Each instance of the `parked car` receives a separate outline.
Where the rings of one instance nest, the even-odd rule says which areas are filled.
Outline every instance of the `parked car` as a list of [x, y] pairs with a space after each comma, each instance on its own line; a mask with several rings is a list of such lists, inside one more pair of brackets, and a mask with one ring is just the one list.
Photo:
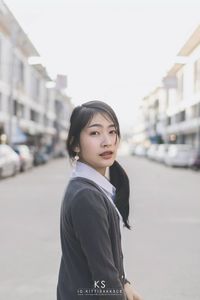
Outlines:
[[200, 151], [196, 150], [191, 158], [190, 163], [189, 161], [189, 165], [192, 169], [196, 170], [199, 170], [200, 168]]
[[34, 158], [34, 165], [37, 166], [42, 164], [46, 164], [49, 160], [49, 156], [44, 150], [40, 149], [36, 150], [35, 150], [33, 154]]
[[135, 145], [134, 154], [137, 156], [143, 157], [146, 156], [146, 148], [142, 145], [137, 145], [136, 147]]
[[158, 144], [152, 144], [147, 151], [147, 157], [150, 159], [155, 160], [156, 159], [156, 155], [158, 146]]
[[130, 146], [130, 155], [135, 155], [136, 144], [131, 143]]
[[12, 147], [19, 156], [20, 160], [20, 171], [23, 172], [31, 168], [32, 168], [33, 164], [33, 156], [30, 151], [30, 150], [27, 145], [19, 145]]
[[166, 165], [172, 166], [183, 167], [187, 167], [190, 165], [192, 157], [194, 156], [194, 151], [195, 151], [192, 145], [186, 144], [173, 144], [175, 145], [170, 145], [166, 156], [165, 157], [164, 161]]
[[156, 156], [155, 157], [156, 161], [160, 162], [164, 162], [165, 157], [167, 154], [169, 146], [168, 144], [160, 144], [160, 146], [159, 144], [156, 152]]
[[18, 156], [13, 149], [9, 146], [5, 144], [0, 144], [0, 178], [17, 175], [16, 174], [19, 172], [20, 168], [20, 160]]

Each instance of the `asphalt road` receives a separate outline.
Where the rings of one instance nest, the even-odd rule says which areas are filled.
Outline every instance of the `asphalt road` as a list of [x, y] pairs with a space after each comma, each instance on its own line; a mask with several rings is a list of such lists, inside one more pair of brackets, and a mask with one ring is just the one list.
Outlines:
[[[123, 229], [123, 247], [126, 273], [129, 279], [145, 300], [200, 300], [200, 172], [195, 172], [183, 169], [172, 169], [146, 160], [128, 156], [118, 158], [129, 175], [131, 188], [130, 210], [130, 219], [132, 230]], [[68, 180], [70, 169], [66, 159], [53, 160], [46, 166], [36, 168], [18, 176], [0, 181], [0, 299], [5, 300], [55, 300], [57, 279], [60, 259], [59, 221], [60, 205]]]

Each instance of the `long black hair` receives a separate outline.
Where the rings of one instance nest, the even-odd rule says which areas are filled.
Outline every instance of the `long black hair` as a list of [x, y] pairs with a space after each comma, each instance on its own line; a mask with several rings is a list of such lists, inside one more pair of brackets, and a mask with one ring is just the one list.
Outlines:
[[[76, 154], [74, 148], [79, 145], [80, 138], [80, 134], [83, 128], [88, 124], [95, 114], [100, 113], [108, 116], [113, 122], [117, 133], [116, 140], [117, 142], [117, 136], [121, 139], [119, 123], [116, 115], [114, 111], [107, 103], [100, 101], [90, 101], [74, 108], [71, 115], [70, 120], [70, 126], [67, 141], [67, 150], [70, 158], [73, 159]], [[129, 230], [131, 228], [128, 221], [129, 213], [129, 197], [130, 191], [129, 180], [127, 175], [125, 171], [119, 163], [115, 160], [113, 164], [109, 169], [110, 181], [116, 189], [115, 204], [122, 216], [125, 228], [126, 226]]]

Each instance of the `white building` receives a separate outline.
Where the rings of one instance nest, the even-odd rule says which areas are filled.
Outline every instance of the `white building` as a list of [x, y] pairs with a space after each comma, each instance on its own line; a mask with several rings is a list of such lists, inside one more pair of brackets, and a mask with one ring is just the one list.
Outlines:
[[[39, 54], [4, 2], [0, 0], [0, 132], [1, 142], [5, 142], [6, 137], [8, 143], [16, 143], [25, 142], [31, 144], [38, 145], [42, 143], [46, 143], [51, 146], [55, 145], [55, 141], [66, 139], [68, 127], [68, 122], [72, 109], [70, 98], [59, 89], [55, 88], [47, 89], [47, 82], [52, 80], [47, 73], [45, 67], [40, 64], [32, 65], [29, 64], [29, 58], [33, 56], [39, 56]], [[58, 107], [62, 108], [60, 113]]]
[[[138, 133], [144, 139], [140, 139], [140, 143], [143, 143], [148, 140], [154, 143], [164, 142], [167, 143], [184, 143], [193, 145], [195, 147], [200, 149], [200, 25], [187, 41], [177, 55], [182, 58], [182, 63], [174, 64], [168, 72], [165, 78], [163, 78], [162, 83], [159, 87], [155, 88], [153, 92], [149, 93], [146, 97], [141, 100], [140, 111], [140, 122], [136, 127], [136, 141]], [[142, 129], [137, 133], [137, 128], [141, 128]]]
[[177, 143], [184, 143], [191, 144], [196, 147], [200, 148], [200, 26], [199, 26], [185, 44], [177, 55], [185, 58], [185, 64], [175, 64], [171, 69], [168, 74], [177, 77], [177, 82], [176, 97], [169, 104], [167, 112], [168, 116], [168, 121], [167, 132], [169, 136], [172, 135]]
[[165, 142], [167, 139], [166, 133], [167, 115], [167, 108], [169, 97], [171, 94], [171, 86], [167, 86], [163, 83], [146, 96], [140, 101], [140, 107], [139, 111], [138, 118], [135, 123], [134, 130], [134, 140], [138, 143], [142, 143], [147, 145], [149, 143], [158, 143]]

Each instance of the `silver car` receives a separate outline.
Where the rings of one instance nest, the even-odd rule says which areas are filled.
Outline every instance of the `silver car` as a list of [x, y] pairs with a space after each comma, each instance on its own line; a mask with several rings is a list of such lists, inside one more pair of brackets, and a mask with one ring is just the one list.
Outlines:
[[152, 160], [155, 160], [156, 159], [156, 155], [158, 147], [158, 144], [153, 144], [151, 145], [150, 145], [149, 149], [147, 151], [147, 157]]
[[16, 174], [19, 172], [20, 168], [20, 160], [18, 156], [13, 149], [9, 146], [4, 144], [0, 144], [0, 178], [17, 175]]
[[146, 148], [141, 144], [137, 145], [136, 145], [134, 149], [134, 154], [137, 156], [141, 157], [145, 157], [146, 155]]
[[169, 146], [168, 144], [160, 144], [158, 147], [156, 154], [156, 161], [160, 162], [164, 162], [164, 160], [167, 154]]
[[28, 146], [26, 145], [18, 145], [13, 147], [14, 150], [18, 155], [20, 159], [20, 171], [23, 172], [33, 167], [33, 156]]
[[195, 149], [191, 146], [193, 145], [185, 144], [173, 144], [175, 145], [170, 145], [166, 156], [165, 157], [164, 161], [166, 165], [172, 166], [183, 167], [187, 167], [190, 165], [191, 157], [193, 157]]

